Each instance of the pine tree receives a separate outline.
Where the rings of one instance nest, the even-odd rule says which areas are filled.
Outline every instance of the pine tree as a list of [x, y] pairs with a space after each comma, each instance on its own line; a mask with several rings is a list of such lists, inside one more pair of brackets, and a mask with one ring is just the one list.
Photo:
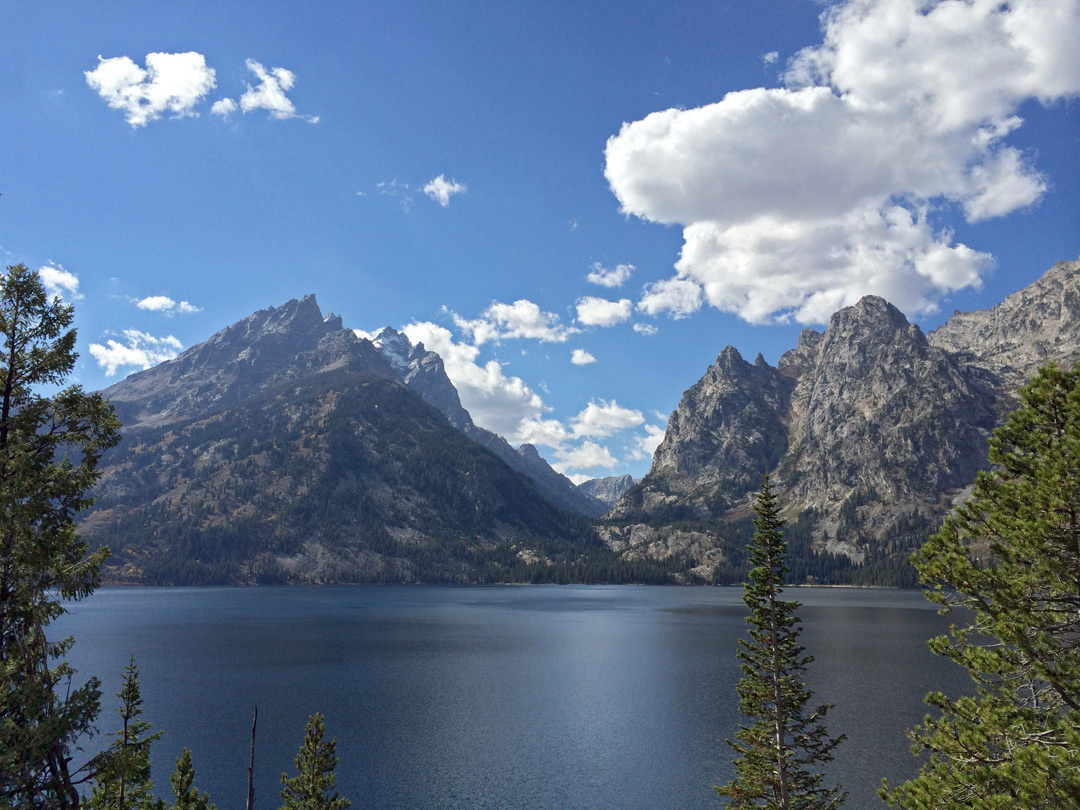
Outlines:
[[147, 810], [153, 803], [150, 750], [151, 744], [161, 736], [161, 732], [150, 733], [151, 724], [142, 719], [142, 701], [138, 670], [133, 654], [123, 676], [121, 691], [117, 695], [122, 701], [117, 710], [121, 718], [121, 729], [112, 733], [113, 743], [99, 758], [96, 767], [97, 774], [93, 791], [88, 804], [89, 810]]
[[45, 628], [63, 612], [62, 600], [84, 598], [99, 584], [104, 551], [93, 554], [75, 532], [74, 517], [93, 502], [86, 494], [95, 481], [100, 454], [118, 441], [118, 422], [110, 406], [97, 395], [87, 395], [77, 386], [60, 389], [76, 360], [72, 307], [47, 295], [38, 275], [19, 263], [0, 276], [0, 572], [0, 806], [56, 808], [78, 808], [80, 775], [71, 772], [70, 759], [80, 737], [90, 731], [99, 707], [99, 682], [93, 677], [77, 688], [72, 682], [72, 669], [63, 659], [73, 640], [49, 641]]
[[336, 777], [334, 773], [337, 763], [335, 738], [323, 744], [325, 729], [322, 715], [317, 713], [310, 718], [307, 725], [303, 744], [295, 760], [297, 777], [289, 777], [284, 773], [281, 778], [282, 787], [281, 796], [284, 801], [282, 810], [347, 810], [352, 804], [347, 798], [340, 798], [336, 791], [326, 796], [328, 791], [334, 791]]
[[155, 806], [155, 810], [212, 810], [216, 810], [215, 806], [210, 802], [208, 794], [202, 793], [193, 786], [195, 773], [190, 750], [183, 748], [181, 756], [175, 761], [175, 769], [170, 778], [170, 785], [176, 801], [168, 805], [163, 802], [158, 802]]
[[798, 642], [802, 627], [796, 613], [799, 603], [780, 599], [786, 571], [787, 546], [775, 496], [767, 474], [755, 504], [755, 533], [748, 547], [751, 568], [743, 599], [748, 608], [749, 640], [740, 639], [738, 655], [743, 675], [737, 686], [741, 712], [756, 721], [736, 731], [736, 741], [727, 741], [738, 756], [735, 761], [736, 779], [715, 790], [734, 808], [764, 807], [779, 810], [826, 810], [842, 807], [846, 795], [837, 787], [822, 787], [824, 777], [819, 768], [833, 759], [833, 750], [844, 737], [830, 737], [822, 721], [830, 705], [822, 705], [807, 715], [805, 707], [812, 695], [802, 678], [812, 659]]
[[1080, 808], [1080, 363], [1069, 372], [1046, 366], [1020, 393], [1022, 405], [991, 438], [989, 457], [995, 468], [979, 474], [972, 495], [913, 558], [929, 597], [946, 611], [966, 607], [948, 634], [931, 640], [931, 649], [965, 667], [975, 682], [975, 695], [951, 699], [940, 693], [928, 694], [926, 702], [940, 713], [912, 731], [915, 750], [931, 754], [917, 777], [893, 789], [883, 788], [882, 797], [904, 808]]

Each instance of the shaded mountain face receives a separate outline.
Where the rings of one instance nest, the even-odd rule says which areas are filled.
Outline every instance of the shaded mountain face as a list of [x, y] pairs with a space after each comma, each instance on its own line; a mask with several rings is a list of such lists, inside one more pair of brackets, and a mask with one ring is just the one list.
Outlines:
[[515, 449], [502, 437], [474, 424], [468, 411], [463, 408], [457, 391], [446, 374], [442, 358], [437, 353], [425, 350], [422, 343], [414, 347], [405, 335], [387, 327], [377, 334], [373, 342], [388, 363], [397, 370], [403, 382], [446, 416], [451, 424], [470, 438], [488, 449], [513, 469], [529, 478], [545, 498], [562, 508], [577, 514], [595, 517], [604, 513], [608, 506], [575, 486], [571, 480], [556, 471], [543, 459], [532, 445], [527, 444]]
[[480, 581], [521, 578], [522, 572], [610, 557], [584, 521], [549, 504], [532, 483], [458, 429], [409, 384], [442, 367], [438, 356], [416, 347], [405, 369], [393, 364], [379, 348], [342, 327], [336, 316], [323, 317], [312, 296], [253, 314], [170, 361], [130, 377], [104, 391], [124, 420], [123, 441], [104, 458], [95, 507], [83, 517], [80, 530], [90, 541], [111, 546], [110, 581], [162, 582], [391, 581]]
[[602, 503], [608, 508], [614, 506], [623, 493], [633, 486], [635, 482], [632, 476], [628, 475], [591, 479], [578, 485], [579, 489]]
[[860, 564], [902, 560], [935, 529], [987, 464], [987, 437], [1012, 407], [1015, 390], [1048, 361], [1070, 367], [1080, 355], [1080, 265], [1076, 262], [1057, 263], [1041, 280], [989, 310], [955, 316], [928, 337], [885, 300], [870, 296], [834, 314], [824, 333], [804, 329], [797, 345], [772, 368], [760, 358], [751, 366], [730, 346], [682, 398], [646, 477], [622, 496], [600, 530], [607, 543], [624, 554], [665, 558], [679, 550], [701, 578], [711, 579], [719, 569], [732, 564], [740, 549], [717, 539], [709, 549], [686, 523], [695, 521], [719, 538], [745, 524], [765, 471], [771, 471], [787, 519], [798, 522], [797, 533], [816, 549], [840, 554]]

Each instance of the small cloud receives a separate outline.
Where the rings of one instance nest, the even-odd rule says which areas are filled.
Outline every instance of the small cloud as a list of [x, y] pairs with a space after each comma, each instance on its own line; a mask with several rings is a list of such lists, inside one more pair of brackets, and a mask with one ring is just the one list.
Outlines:
[[591, 441], [586, 441], [575, 447], [564, 447], [555, 450], [555, 455], [558, 460], [553, 466], [558, 472], [596, 468], [607, 470], [613, 469], [618, 465], [618, 461], [607, 448]]
[[772, 65], [776, 63], [779, 59], [779, 53], [776, 51], [772, 51], [765, 54], [762, 58], [764, 65]]
[[152, 296], [136, 301], [136, 305], [138, 308], [150, 311], [167, 311], [173, 309], [176, 304], [174, 300], [166, 296]]
[[580, 366], [588, 365], [596, 362], [596, 358], [592, 354], [585, 350], [579, 348], [573, 350], [571, 358], [571, 363]]
[[652, 457], [660, 443], [662, 442], [666, 432], [665, 428], [661, 426], [646, 424], [644, 428], [646, 432], [645, 435], [634, 436], [633, 447], [630, 453], [631, 460], [639, 460]]
[[135, 302], [137, 307], [144, 310], [158, 312], [177, 312], [181, 314], [190, 314], [202, 311], [202, 308], [194, 305], [186, 301], [176, 302], [168, 296], [151, 296]]
[[652, 324], [642, 323], [635, 323], [633, 326], [634, 331], [640, 334], [648, 336], [654, 335], [658, 332], [658, 328]]
[[630, 318], [632, 311], [632, 302], [628, 299], [613, 301], [597, 297], [584, 297], [577, 302], [576, 307], [578, 322], [588, 326], [594, 326], [609, 327], [624, 322]]
[[127, 56], [104, 59], [99, 55], [99, 65], [93, 70], [84, 72], [87, 84], [104, 99], [111, 108], [121, 110], [130, 126], [137, 128], [157, 119], [167, 112], [176, 118], [199, 115], [193, 108], [216, 86], [216, 72], [207, 66], [204, 55], [194, 52], [180, 53], [151, 53], [146, 55], [146, 69], [141, 68]]
[[590, 283], [609, 288], [617, 288], [627, 281], [635, 268], [632, 264], [619, 264], [612, 268], [606, 268], [597, 262], [593, 264], [591, 272], [587, 275], [586, 280]]
[[701, 288], [694, 281], [678, 278], [673, 278], [646, 285], [642, 299], [636, 307], [638, 311], [651, 315], [667, 312], [674, 319], [685, 318], [697, 311], [702, 305]]
[[39, 268], [38, 273], [46, 292], [50, 299], [58, 298], [72, 300], [79, 300], [84, 297], [78, 292], [79, 278], [61, 266], [49, 264]]
[[572, 219], [568, 221], [568, 225], [571, 230], [574, 231], [578, 229], [579, 225], [578, 221], [576, 219]]
[[90, 344], [89, 349], [91, 355], [105, 371], [106, 376], [114, 376], [120, 367], [134, 366], [146, 369], [175, 357], [183, 348], [179, 340], [171, 335], [161, 338], [133, 329], [123, 331], [124, 343], [111, 339], [107, 340], [106, 345]]
[[453, 180], [447, 181], [444, 175], [440, 175], [427, 183], [422, 189], [424, 193], [444, 207], [448, 207], [451, 195], [464, 193], [468, 190], [466, 186]]
[[495, 302], [475, 320], [466, 320], [454, 314], [455, 325], [471, 335], [477, 347], [488, 341], [499, 341], [503, 339], [525, 338], [561, 343], [580, 330], [562, 325], [558, 316], [553, 313], [544, 312], [533, 302], [523, 299], [510, 304]]
[[222, 98], [214, 103], [211, 108], [211, 114], [219, 115], [226, 119], [231, 114], [237, 111], [238, 107], [237, 102], [230, 98]]
[[280, 120], [299, 118], [313, 124], [320, 121], [319, 116], [301, 115], [296, 112], [295, 106], [286, 94], [295, 85], [296, 79], [294, 72], [282, 67], [265, 68], [259, 61], [248, 59], [244, 62], [247, 68], [260, 82], [254, 87], [248, 84], [247, 89], [240, 97], [239, 104], [231, 99], [225, 98], [214, 103], [210, 112], [225, 117], [239, 109], [245, 114], [256, 110], [266, 110], [272, 118]]
[[409, 212], [413, 198], [410, 187], [408, 183], [400, 182], [396, 179], [388, 182], [379, 182], [376, 187], [380, 195], [398, 199], [404, 212]]
[[577, 438], [605, 438], [621, 430], [639, 426], [646, 421], [640, 411], [624, 408], [614, 400], [609, 401], [599, 400], [588, 403], [590, 404], [571, 420], [572, 435]]

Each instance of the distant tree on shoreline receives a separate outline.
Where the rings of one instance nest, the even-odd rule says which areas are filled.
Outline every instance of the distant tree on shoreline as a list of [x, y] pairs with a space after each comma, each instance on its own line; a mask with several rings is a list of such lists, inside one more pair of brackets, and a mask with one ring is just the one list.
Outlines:
[[756, 720], [738, 729], [735, 741], [727, 740], [738, 756], [735, 762], [736, 778], [716, 791], [735, 809], [766, 807], [776, 810], [835, 810], [843, 805], [846, 794], [838, 787], [824, 787], [820, 767], [832, 760], [834, 748], [845, 738], [829, 736], [823, 722], [829, 706], [824, 704], [808, 714], [805, 708], [812, 694], [802, 679], [806, 669], [813, 660], [799, 643], [800, 622], [795, 612], [800, 603], [780, 599], [786, 568], [787, 543], [782, 534], [783, 522], [779, 517], [776, 496], [767, 475], [754, 505], [756, 530], [749, 546], [751, 568], [743, 599], [749, 610], [750, 640], [740, 639], [738, 655], [743, 675], [737, 686], [741, 713]]

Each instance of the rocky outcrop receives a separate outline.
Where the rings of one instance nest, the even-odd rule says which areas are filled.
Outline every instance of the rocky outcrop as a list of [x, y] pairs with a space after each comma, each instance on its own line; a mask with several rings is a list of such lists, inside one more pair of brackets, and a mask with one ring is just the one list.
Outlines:
[[671, 537], [675, 522], [700, 521], [718, 525], [744, 520], [766, 470], [772, 471], [786, 518], [803, 517], [799, 527], [818, 549], [846, 555], [852, 560], [905, 556], [936, 528], [987, 464], [987, 436], [1013, 406], [1016, 389], [1048, 361], [1069, 367], [1080, 358], [1080, 263], [1062, 261], [1036, 282], [990, 310], [956, 315], [928, 336], [885, 300], [871, 295], [834, 314], [825, 332], [804, 329], [795, 348], [783, 354], [774, 370], [760, 358], [751, 366], [730, 346], [682, 398], [646, 477], [619, 500], [601, 531], [613, 549], [650, 548], [643, 526]]
[[699, 382], [685, 392], [676, 411], [670, 417], [665, 437], [654, 454], [652, 466], [644, 479], [625, 494], [609, 514], [610, 519], [627, 521], [700, 519], [722, 514], [759, 483], [767, 470], [776, 468], [788, 448], [787, 417], [795, 381], [769, 365], [759, 356], [753, 365], [747, 363], [733, 347], [726, 347]]
[[628, 475], [592, 479], [579, 484], [578, 488], [591, 497], [595, 498], [609, 508], [614, 506], [623, 493], [633, 486], [635, 482], [632, 476]]
[[955, 312], [946, 323], [927, 335], [931, 345], [946, 350], [965, 363], [980, 366], [1000, 378], [1003, 390], [1015, 389], [1031, 378], [1039, 367], [1052, 362], [1062, 367], [1070, 367], [1080, 360], [1080, 261], [1057, 262], [1039, 281], [1009, 296], [1001, 303], [989, 309], [966, 313]]

